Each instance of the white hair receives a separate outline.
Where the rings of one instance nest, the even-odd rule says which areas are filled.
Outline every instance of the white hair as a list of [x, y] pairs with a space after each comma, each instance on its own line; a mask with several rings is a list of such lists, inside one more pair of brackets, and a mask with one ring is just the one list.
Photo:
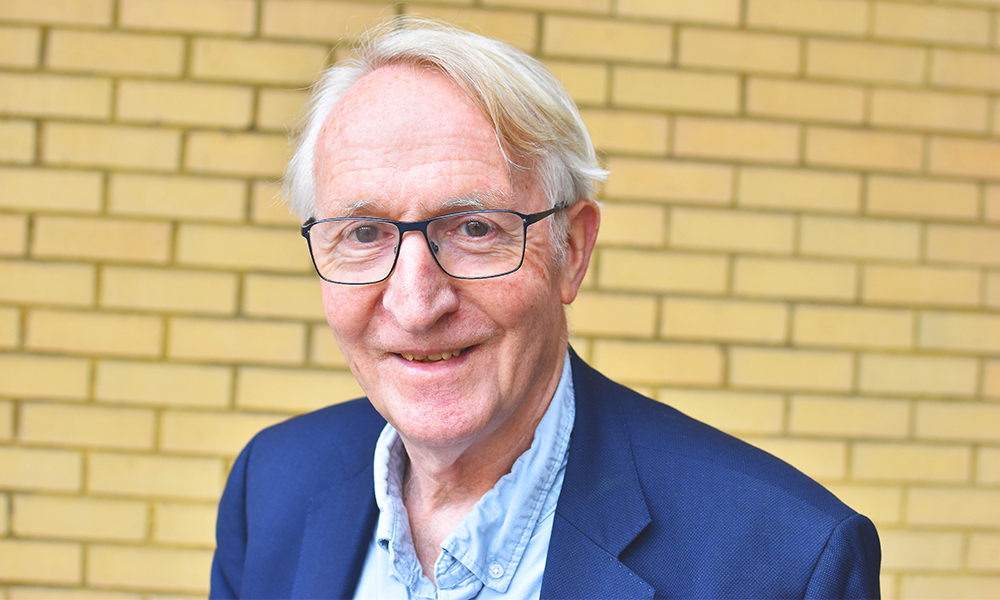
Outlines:
[[[317, 211], [315, 150], [324, 123], [334, 107], [352, 86], [366, 75], [382, 67], [398, 64], [409, 64], [434, 68], [454, 81], [473, 101], [492, 125], [512, 171], [531, 169], [543, 189], [550, 207], [560, 204], [570, 205], [583, 198], [594, 198], [598, 185], [608, 174], [600, 167], [592, 143], [575, 104], [563, 87], [539, 61], [504, 43], [436, 22], [403, 17], [371, 30], [354, 57], [328, 68], [314, 87], [303, 117], [296, 148], [285, 174], [284, 192], [292, 210], [304, 221], [315, 217]], [[553, 226], [558, 240], [565, 240], [567, 224], [565, 218], [556, 218]]]

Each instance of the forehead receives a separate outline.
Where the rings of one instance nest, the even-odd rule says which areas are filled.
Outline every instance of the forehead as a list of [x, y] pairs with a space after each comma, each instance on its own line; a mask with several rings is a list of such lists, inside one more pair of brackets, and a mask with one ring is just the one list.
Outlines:
[[434, 210], [434, 203], [453, 203], [462, 198], [487, 197], [509, 197], [513, 192], [508, 166], [492, 126], [473, 102], [453, 81], [431, 69], [405, 65], [396, 65], [378, 69], [363, 78], [348, 91], [327, 117], [316, 147], [316, 174], [318, 206], [321, 215], [339, 212], [347, 205], [393, 205], [392, 212], [404, 212], [416, 206]]

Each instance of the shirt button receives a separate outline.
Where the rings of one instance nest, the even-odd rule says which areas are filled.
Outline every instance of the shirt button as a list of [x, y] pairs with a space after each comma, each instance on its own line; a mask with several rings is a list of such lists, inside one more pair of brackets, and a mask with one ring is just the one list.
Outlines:
[[489, 574], [492, 578], [497, 579], [504, 575], [504, 569], [501, 565], [497, 563], [492, 563], [489, 568]]

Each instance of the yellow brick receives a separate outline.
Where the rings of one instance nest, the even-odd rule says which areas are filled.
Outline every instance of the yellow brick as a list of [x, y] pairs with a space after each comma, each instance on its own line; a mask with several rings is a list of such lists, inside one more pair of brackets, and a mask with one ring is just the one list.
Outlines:
[[29, 163], [34, 161], [35, 151], [36, 128], [34, 123], [26, 121], [0, 121], [0, 161], [7, 161], [17, 163]]
[[9, 509], [10, 503], [7, 495], [0, 495], [0, 533], [3, 537], [7, 537], [9, 530]]
[[[405, 14], [446, 22], [481, 35], [501, 40], [523, 51], [534, 54], [536, 50], [538, 37], [538, 20], [535, 14], [524, 12], [504, 12], [493, 10], [486, 11], [465, 7], [437, 7], [424, 5], [402, 7]], [[381, 17], [374, 17], [375, 22], [384, 19], [384, 11]]]
[[152, 449], [154, 441], [155, 414], [146, 409], [112, 408], [89, 406], [41, 403], [30, 403], [21, 407], [19, 440], [30, 443], [59, 446], [63, 445], [131, 449]]
[[787, 254], [791, 252], [794, 244], [795, 224], [792, 216], [725, 210], [675, 208], [671, 211], [669, 239], [671, 246], [682, 248], [692, 248], [712, 250], [729, 250], [753, 252]]
[[108, 25], [112, 24], [113, 4], [112, 0], [5, 0], [0, 6], [0, 19], [20, 20], [47, 23], [67, 23], [93, 25]]
[[182, 74], [184, 55], [184, 40], [178, 37], [156, 36], [112, 32], [53, 30], [47, 35], [46, 64], [52, 69], [102, 73], [176, 76]]
[[605, 65], [595, 64], [584, 64], [565, 61], [551, 60], [545, 60], [544, 64], [562, 84], [575, 102], [581, 105], [592, 104], [604, 104], [607, 100], [608, 78], [608, 70]]
[[180, 132], [153, 128], [61, 123], [47, 123], [42, 132], [42, 159], [48, 164], [163, 170], [174, 170], [178, 166], [180, 151]]
[[120, 120], [153, 123], [212, 126], [242, 128], [248, 126], [251, 121], [252, 91], [245, 87], [184, 83], [141, 81], [124, 81], [119, 83], [117, 94], [116, 113]]
[[601, 220], [598, 244], [638, 246], [658, 246], [664, 241], [665, 232], [666, 210], [660, 206], [611, 203], [604, 203], [601, 208]]
[[867, 212], [871, 214], [936, 219], [975, 219], [979, 212], [979, 190], [975, 184], [924, 179], [873, 176], [869, 178], [867, 192]]
[[8, 583], [78, 584], [82, 582], [82, 550], [79, 544], [0, 539], [0, 581]]
[[1000, 90], [1000, 57], [992, 53], [974, 52], [944, 49], [934, 49], [932, 57], [931, 83], [939, 85], [988, 90]]
[[270, 177], [280, 177], [290, 157], [287, 136], [274, 134], [201, 132], [192, 132], [188, 137], [187, 151], [185, 157], [185, 167], [194, 172], [202, 172]]
[[994, 448], [980, 448], [977, 453], [977, 470], [976, 481], [980, 483], [991, 484], [1000, 483], [1000, 448], [992, 447]]
[[607, 111], [583, 110], [582, 116], [595, 147], [601, 151], [664, 155], [667, 151], [668, 132], [669, 130], [667, 116], [619, 111]]
[[850, 263], [810, 261], [794, 259], [770, 259], [740, 257], [736, 259], [734, 282], [734, 289], [737, 294], [749, 296], [763, 297], [828, 300], [850, 300], [856, 297], [856, 267]]
[[576, 335], [603, 335], [651, 338], [655, 332], [656, 310], [656, 302], [654, 298], [641, 296], [626, 296], [596, 293], [581, 293], [574, 302], [568, 312], [570, 328]]
[[[8, 441], [13, 439], [14, 435], [14, 406], [12, 402], [6, 401], [0, 401], [0, 440]], [[4, 503], [6, 496], [0, 496], [0, 534], [4, 534], [6, 530], [5, 524], [6, 520], [6, 515], [5, 511], [6, 507]]]
[[1000, 564], [1000, 535], [984, 533], [974, 533], [970, 536], [969, 557], [968, 562], [971, 569], [984, 570], [996, 570], [996, 565]]
[[[245, 367], [239, 370], [237, 398], [236, 403], [238, 407], [259, 410], [272, 410], [301, 412], [313, 410], [355, 398], [362, 397], [364, 393], [349, 371], [268, 369]], [[326, 335], [332, 337], [327, 330]]]
[[874, 6], [874, 34], [878, 37], [894, 39], [949, 44], [974, 45], [986, 46], [990, 38], [990, 28], [989, 13], [985, 10], [976, 10], [953, 7], [911, 5], [885, 2], [877, 2]]
[[33, 168], [5, 168], [0, 170], [0, 207], [30, 210], [32, 212], [49, 211], [90, 212], [98, 212], [101, 208], [103, 192], [103, 176], [95, 172], [68, 171]]
[[292, 90], [264, 89], [259, 92], [257, 111], [255, 122], [260, 129], [272, 129], [284, 132], [294, 130], [297, 121], [307, 97], [307, 92], [300, 90]]
[[895, 260], [916, 260], [920, 253], [921, 229], [917, 224], [865, 219], [856, 219], [833, 217], [805, 217], [801, 220], [800, 237], [800, 250], [802, 254], [829, 257], [886, 259]]
[[816, 121], [826, 121], [850, 123], [861, 123], [865, 113], [865, 91], [860, 87], [788, 80], [757, 78], [751, 78], [748, 83], [747, 94], [747, 109], [749, 114], [755, 115]]
[[246, 184], [240, 180], [197, 177], [116, 174], [111, 177], [109, 208], [112, 213], [141, 216], [153, 216], [191, 220], [205, 219], [238, 221], [244, 217], [246, 198]]
[[623, 66], [615, 66], [614, 73], [613, 102], [617, 105], [646, 109], [687, 110], [705, 113], [736, 114], [740, 104], [740, 79], [734, 75], [698, 73], [664, 69]]
[[871, 120], [872, 124], [927, 130], [936, 130], [970, 132], [987, 132], [989, 106], [988, 99], [984, 96], [903, 90], [890, 90], [876, 89], [872, 94]]
[[722, 382], [723, 358], [720, 349], [715, 346], [695, 344], [675, 344], [640, 342], [623, 342], [599, 340], [594, 342], [593, 359], [595, 367], [613, 379], [630, 383], [665, 385], [692, 385], [715, 386]]
[[620, 0], [617, 4], [617, 13], [623, 16], [673, 21], [737, 25], [740, 20], [740, 2], [736, 0], [701, 0], [697, 2], [690, 2], [683, 0]]
[[971, 395], [975, 393], [977, 380], [977, 362], [973, 359], [946, 357], [913, 356], [880, 354], [867, 354], [861, 356], [860, 367], [860, 387], [863, 392], [927, 395]]
[[252, 316], [301, 318], [312, 320], [324, 320], [320, 294], [320, 279], [314, 275], [298, 276], [263, 275], [248, 275], [245, 281], [243, 295], [243, 313]]
[[918, 525], [941, 525], [990, 527], [995, 528], [1000, 526], [1000, 511], [995, 510], [1000, 504], [1000, 491], [968, 488], [941, 488], [919, 487], [910, 489], [907, 506], [907, 516], [910, 523]]
[[845, 80], [854, 82], [893, 83], [905, 83], [914, 84], [923, 82], [927, 58], [925, 51], [917, 47], [848, 41], [840, 41], [821, 39], [809, 39], [806, 48], [806, 74], [812, 77]]
[[27, 251], [28, 227], [28, 218], [24, 215], [12, 215], [0, 214], [0, 256], [25, 256]]
[[250, 217], [252, 222], [263, 224], [276, 224], [289, 226], [297, 230], [302, 222], [296, 216], [292, 214], [288, 205], [283, 202], [280, 184], [263, 181], [254, 182], [251, 192], [251, 198]]
[[781, 342], [786, 339], [787, 319], [787, 310], [784, 304], [720, 300], [670, 298], [664, 301], [660, 333], [664, 338], [704, 340], [770, 342]]
[[162, 324], [160, 318], [125, 314], [57, 311], [53, 310], [33, 310], [28, 313], [26, 346], [33, 350], [89, 353], [106, 355], [155, 357], [159, 355], [162, 341]]
[[230, 227], [184, 224], [179, 229], [177, 257], [180, 263], [189, 265], [276, 271], [289, 271], [303, 273], [314, 271], [306, 242], [295, 230], [258, 227]]
[[318, 0], [267, 0], [263, 3], [263, 10], [261, 18], [261, 30], [270, 37], [315, 39], [335, 42], [343, 38], [356, 38], [368, 28], [391, 15], [382, 4], [364, 4], [357, 2], [325, 2]]
[[[16, 587], [10, 589], [10, 600], [142, 600], [142, 595], [125, 592], [96, 591], [85, 589], [73, 589], [65, 587]], [[193, 597], [183, 600], [195, 600]]]
[[1000, 597], [1000, 580], [995, 576], [977, 576], [944, 574], [938, 575], [924, 574], [904, 575], [899, 597], [928, 599], [943, 598], [964, 598], [971, 599]]
[[721, 165], [681, 162], [618, 158], [610, 158], [607, 167], [612, 173], [605, 188], [605, 196], [617, 199], [658, 201], [669, 200], [715, 204], [727, 204], [732, 197], [733, 178], [731, 167]]
[[935, 350], [945, 350], [991, 354], [1000, 351], [1000, 317], [981, 314], [930, 312], [925, 312], [920, 315], [919, 328], [919, 339], [920, 347]]
[[97, 587], [103, 587], [208, 593], [208, 581], [207, 573], [211, 572], [212, 550], [190, 550], [106, 545], [94, 545], [89, 547], [87, 557], [87, 582]]
[[159, 542], [170, 544], [192, 545], [210, 548], [215, 548], [215, 529], [217, 508], [215, 504], [176, 503], [163, 502], [155, 504], [155, 513], [153, 533], [153, 539]]
[[962, 535], [958, 533], [927, 531], [880, 530], [879, 535], [883, 555], [882, 568], [887, 569], [916, 570], [956, 570], [961, 567], [964, 543]]
[[742, 347], [730, 349], [729, 381], [732, 386], [762, 389], [789, 390], [849, 390], [852, 384], [854, 367], [851, 356], [847, 353]]
[[88, 463], [88, 491], [97, 494], [166, 498], [185, 498], [209, 500], [216, 500], [221, 492], [224, 474], [222, 460], [215, 458], [201, 458], [101, 453], [92, 453]]
[[38, 217], [35, 222], [32, 255], [40, 257], [112, 260], [132, 262], [166, 262], [169, 256], [171, 240], [170, 226], [166, 223], [99, 218], [49, 217]]
[[987, 361], [984, 368], [985, 372], [983, 387], [983, 394], [988, 397], [993, 398], [1000, 398], [1000, 362], [996, 361]]
[[334, 337], [326, 324], [314, 325], [311, 330], [310, 362], [319, 365], [340, 367], [347, 368], [347, 362], [342, 353]]
[[[535, 9], [542, 8], [561, 10], [570, 10], [577, 12], [609, 13], [611, 9], [611, 0], [482, 0], [485, 5], [515, 6]], [[459, 4], [464, 0], [452, 0], [452, 4]]]
[[918, 402], [916, 416], [916, 435], [920, 438], [938, 440], [989, 442], [1000, 442], [1000, 405], [994, 403], [945, 401], [941, 402], [927, 402]]
[[39, 29], [24, 27], [0, 27], [0, 65], [15, 67], [34, 67], [38, 65], [40, 54], [41, 33]]
[[[842, 485], [828, 485], [828, 489], [844, 502], [860, 513], [865, 515], [879, 523], [898, 523], [901, 517], [902, 491], [900, 487], [890, 486], [858, 485], [853, 483]], [[884, 595], [887, 589], [883, 586]]]
[[634, 250], [603, 249], [598, 257], [597, 274], [600, 288], [607, 289], [646, 291], [660, 291], [722, 293], [728, 289], [729, 260], [725, 257], [693, 254], [651, 252]]
[[159, 440], [159, 447], [169, 452], [218, 455], [235, 457], [256, 433], [265, 428], [285, 419], [284, 416], [223, 412], [185, 411], [173, 410], [164, 412], [162, 416]]
[[324, 45], [217, 39], [196, 39], [193, 44], [191, 73], [195, 78], [258, 83], [273, 83], [295, 85], [310, 85], [326, 61], [327, 49]]
[[542, 50], [544, 54], [564, 57], [638, 61], [654, 63], [668, 63], [673, 60], [673, 28], [665, 25], [545, 15], [543, 23]]
[[233, 314], [236, 308], [237, 280], [235, 274], [200, 271], [130, 268], [108, 266], [102, 271], [100, 304], [105, 307], [148, 310], [221, 314]]
[[822, 480], [837, 479], [843, 479], [846, 474], [847, 452], [846, 444], [832, 441], [810, 441], [773, 438], [748, 438], [747, 441], [791, 464], [811, 477]]
[[913, 482], [939, 482], [960, 483], [970, 480], [971, 452], [968, 447], [960, 446], [923, 445], [911, 443], [856, 443], [853, 447], [851, 465], [852, 477], [863, 480]]
[[985, 210], [986, 220], [993, 223], [997, 223], [1000, 222], [1000, 186], [987, 186], [986, 191], [986, 201]]
[[88, 265], [23, 261], [0, 262], [0, 300], [26, 304], [45, 304], [75, 306], [89, 306], [94, 302], [95, 276], [94, 269]]
[[866, 32], [868, 19], [868, 4], [862, 0], [750, 0], [748, 5], [747, 20], [748, 24], [755, 27], [782, 29], [800, 32], [859, 34]]
[[806, 161], [814, 165], [848, 167], [869, 170], [908, 171], [917, 171], [923, 166], [924, 146], [921, 136], [914, 134], [909, 134], [816, 127], [807, 128]]
[[254, 0], [121, 0], [119, 10], [119, 21], [122, 26], [144, 29], [251, 34], [254, 30], [256, 13]]
[[845, 397], [796, 395], [792, 397], [789, 421], [790, 433], [824, 437], [901, 438], [906, 437], [909, 431], [910, 415], [910, 407], [908, 401], [862, 397]]
[[147, 526], [147, 508], [145, 503], [91, 498], [30, 495], [19, 495], [14, 497], [14, 512], [13, 529], [18, 536], [29, 537], [58, 538], [90, 541], [94, 540], [139, 541], [145, 538]]
[[947, 262], [955, 262], [995, 266], [1000, 265], [1000, 231], [994, 228], [942, 225], [931, 225], [928, 230], [926, 255], [928, 259]]
[[730, 120], [684, 117], [679, 117], [675, 123], [675, 137], [674, 150], [677, 155], [707, 158], [719, 158], [786, 163], [797, 161], [799, 157], [799, 130], [797, 126], [746, 120]]
[[0, 354], [0, 394], [8, 396], [74, 399], [80, 400], [87, 397], [90, 379], [90, 368], [87, 360], [22, 355]]
[[28, 73], [0, 73], [0, 111], [9, 115], [44, 117], [65, 117], [91, 119], [103, 119], [110, 116], [111, 104], [111, 81], [103, 78], [66, 76]]
[[975, 306], [979, 304], [981, 279], [978, 271], [969, 269], [920, 267], [902, 267], [866, 266], [863, 271], [863, 297], [865, 301], [882, 304], [953, 306]]
[[781, 433], [784, 416], [784, 401], [780, 395], [698, 390], [677, 390], [668, 388], [659, 390], [656, 396], [659, 400], [699, 420], [728, 432], [736, 434], [743, 433], [758, 434]]
[[981, 178], [1000, 178], [1000, 143], [974, 139], [942, 138], [932, 138], [930, 144], [930, 172], [937, 174], [954, 175]]
[[679, 63], [684, 66], [707, 67], [753, 73], [777, 73], [792, 74], [799, 72], [800, 56], [800, 45], [797, 39], [790, 36], [753, 33], [731, 30], [725, 31], [686, 27], [681, 30], [679, 45]]
[[259, 321], [244, 321], [176, 318], [170, 322], [168, 356], [175, 358], [233, 362], [255, 362], [293, 364], [299, 363], [304, 359], [305, 337], [304, 326], [297, 324]]
[[5, 488], [35, 492], [40, 491], [77, 491], [81, 489], [83, 474], [82, 456], [78, 453], [64, 450], [32, 449], [13, 447], [0, 447], [0, 488]]
[[857, 212], [860, 205], [861, 181], [857, 175], [846, 173], [832, 173], [819, 171], [742, 167], [739, 174], [738, 203], [746, 206], [828, 212]]
[[[0, 347], [13, 348], [19, 344], [20, 340], [20, 312], [15, 309], [4, 308], [0, 310]], [[0, 425], [0, 431], [5, 429]]]
[[220, 407], [228, 405], [232, 387], [232, 374], [228, 368], [208, 366], [103, 360], [97, 363], [95, 393], [96, 399], [105, 401], [180, 406]]
[[892, 348], [905, 349], [913, 347], [913, 316], [909, 311], [811, 306], [798, 306], [794, 309], [793, 332], [793, 340], [796, 345], [814, 346], [826, 346], [850, 348]]

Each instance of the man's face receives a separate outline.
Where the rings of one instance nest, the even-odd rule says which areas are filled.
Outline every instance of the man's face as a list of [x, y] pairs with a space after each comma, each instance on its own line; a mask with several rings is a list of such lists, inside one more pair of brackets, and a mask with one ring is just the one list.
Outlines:
[[[410, 442], [427, 447], [451, 447], [460, 451], [477, 444], [485, 448], [529, 435], [557, 385], [567, 337], [562, 301], [575, 294], [580, 278], [568, 283], [553, 262], [553, 245], [548, 220], [529, 227], [524, 262], [520, 270], [502, 277], [483, 280], [459, 280], [448, 277], [437, 265], [420, 233], [405, 234], [395, 269], [389, 280], [373, 285], [355, 286], [321, 283], [326, 318], [355, 376], [377, 410]], [[331, 112], [317, 146], [318, 219], [357, 215], [413, 222], [474, 207], [471, 200], [488, 198], [491, 207], [530, 213], [547, 209], [543, 192], [528, 176], [511, 177], [493, 129], [469, 98], [445, 77], [432, 70], [399, 65], [379, 69], [356, 84]]]

